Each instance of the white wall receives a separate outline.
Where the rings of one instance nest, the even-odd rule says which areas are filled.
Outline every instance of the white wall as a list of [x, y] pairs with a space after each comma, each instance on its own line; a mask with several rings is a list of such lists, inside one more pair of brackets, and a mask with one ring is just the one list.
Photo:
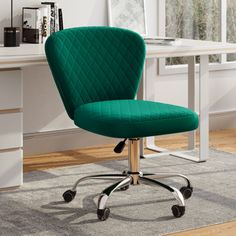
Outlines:
[[[102, 25], [107, 24], [107, 15], [106, 13], [107, 9], [106, 0], [57, 0], [59, 6], [63, 8], [65, 27], [72, 27], [86, 25]], [[10, 15], [10, 0], [0, 0], [0, 42], [4, 41], [3, 40], [2, 32], [4, 26], [10, 26], [10, 21], [9, 17]], [[15, 0], [14, 21], [15, 26], [21, 26], [21, 14], [23, 6], [37, 6], [42, 1], [47, 1], [45, 0]]]
[[[24, 142], [24, 150], [25, 154], [46, 152], [59, 150], [70, 149], [87, 145], [92, 145], [113, 141], [115, 140], [101, 138], [101, 136], [93, 135], [78, 129], [74, 130], [74, 126], [65, 113], [53, 81], [48, 66], [39, 66], [41, 67], [28, 68], [24, 69], [24, 131], [25, 135]], [[106, 0], [56, 0], [63, 9], [65, 27], [71, 27], [89, 25], [107, 25], [107, 5]], [[155, 86], [150, 86], [156, 90], [156, 100], [173, 103], [182, 105], [186, 105], [187, 99], [187, 75], [183, 74], [163, 76], [158, 77], [156, 63], [152, 63], [149, 67], [149, 78]], [[236, 109], [235, 99], [236, 97], [236, 85], [235, 70], [231, 71], [223, 71], [211, 73], [211, 78], [210, 85], [212, 93], [210, 98], [211, 106], [211, 110], [218, 111], [229, 109]], [[150, 35], [156, 35], [157, 31], [157, 0], [147, 0], [147, 9], [148, 31]], [[3, 27], [9, 25], [9, 1], [5, 0], [0, 0], [0, 42], [3, 42]], [[41, 1], [33, 0], [23, 0], [21, 1], [15, 1], [14, 20], [15, 26], [21, 26], [21, 10], [22, 6], [26, 6], [37, 5]], [[235, 119], [235, 114], [221, 118], [212, 119], [213, 128], [223, 128], [231, 126]]]

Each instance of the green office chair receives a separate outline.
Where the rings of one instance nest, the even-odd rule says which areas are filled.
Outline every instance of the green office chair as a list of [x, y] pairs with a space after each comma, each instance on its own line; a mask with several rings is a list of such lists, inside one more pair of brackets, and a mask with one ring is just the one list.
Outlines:
[[[100, 195], [98, 202], [97, 217], [101, 220], [106, 220], [109, 216], [110, 210], [106, 207], [106, 203], [111, 194], [117, 190], [127, 190], [130, 184], [137, 185], [141, 182], [149, 183], [160, 186], [171, 192], [177, 200], [178, 204], [172, 206], [172, 212], [175, 217], [181, 217], [185, 212], [185, 205], [184, 200], [190, 197], [193, 190], [189, 180], [185, 176], [176, 174], [166, 174], [142, 173], [139, 168], [139, 140], [143, 137], [182, 132], [194, 130], [198, 127], [198, 118], [197, 114], [190, 110], [182, 107], [150, 101], [135, 100], [136, 95], [140, 81], [145, 58], [145, 45], [143, 39], [137, 34], [131, 31], [116, 28], [102, 27], [84, 27], [69, 29], [55, 33], [48, 38], [45, 47], [47, 58], [56, 84], [59, 91], [68, 115], [78, 127], [94, 133], [114, 138], [128, 139], [129, 145], [129, 170], [119, 174], [110, 174], [87, 176], [77, 181], [71, 189], [66, 191], [63, 195], [64, 200], [68, 202], [72, 201], [76, 194], [77, 185], [82, 181], [90, 179], [118, 179], [119, 181], [104, 190]], [[176, 188], [157, 181], [158, 178], [181, 177], [186, 181], [186, 185], [179, 190]], [[121, 150], [125, 140], [116, 149], [117, 153]]]

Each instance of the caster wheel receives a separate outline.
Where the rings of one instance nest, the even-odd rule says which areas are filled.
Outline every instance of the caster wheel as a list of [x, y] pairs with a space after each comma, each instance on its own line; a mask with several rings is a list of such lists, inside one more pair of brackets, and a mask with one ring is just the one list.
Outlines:
[[129, 185], [126, 186], [121, 188], [120, 187], [120, 191], [125, 191], [129, 189]]
[[72, 201], [74, 198], [76, 194], [76, 191], [68, 190], [67, 191], [63, 193], [63, 197], [64, 201], [68, 203]]
[[106, 208], [102, 210], [100, 209], [97, 210], [97, 216], [99, 220], [103, 221], [107, 220], [110, 214], [110, 209], [108, 208]]
[[188, 199], [192, 196], [193, 188], [191, 187], [182, 187], [180, 190], [180, 191], [182, 194], [184, 198], [184, 199]]
[[173, 205], [171, 209], [174, 216], [174, 217], [178, 218], [182, 217], [185, 213], [185, 206]]

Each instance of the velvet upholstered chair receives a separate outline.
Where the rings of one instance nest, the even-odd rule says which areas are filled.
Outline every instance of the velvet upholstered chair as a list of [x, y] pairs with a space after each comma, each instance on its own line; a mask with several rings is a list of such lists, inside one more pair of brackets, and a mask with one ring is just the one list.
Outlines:
[[[115, 138], [128, 139], [129, 145], [128, 170], [122, 173], [97, 175], [85, 177], [77, 181], [71, 189], [66, 191], [63, 195], [64, 200], [68, 202], [72, 201], [76, 194], [77, 185], [82, 181], [90, 179], [105, 179], [103, 178], [115, 179], [118, 181], [101, 192], [98, 202], [97, 217], [101, 220], [106, 220], [109, 216], [110, 210], [106, 207], [106, 203], [111, 194], [117, 190], [128, 190], [130, 185], [137, 185], [143, 182], [160, 186], [171, 192], [177, 200], [177, 204], [172, 206], [172, 212], [175, 217], [181, 217], [185, 212], [185, 205], [184, 200], [190, 197], [192, 193], [192, 187], [189, 180], [185, 176], [176, 174], [146, 173], [141, 172], [139, 166], [139, 140], [143, 137], [182, 132], [194, 130], [198, 127], [198, 116], [192, 111], [183, 107], [167, 104], [149, 101], [135, 100], [141, 77], [145, 58], [145, 44], [142, 38], [134, 32], [122, 29], [105, 27], [83, 27], [68, 29], [55, 33], [47, 40], [45, 47], [47, 58], [56, 84], [67, 112], [70, 117], [78, 127], [97, 134]], [[157, 179], [169, 177], [181, 177], [186, 181], [186, 185], [180, 189], [170, 186], [158, 181]]]

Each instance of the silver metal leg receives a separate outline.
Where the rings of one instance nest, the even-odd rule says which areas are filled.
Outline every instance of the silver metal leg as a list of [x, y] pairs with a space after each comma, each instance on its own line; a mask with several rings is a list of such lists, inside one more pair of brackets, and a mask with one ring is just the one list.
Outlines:
[[126, 174], [106, 174], [102, 175], [93, 175], [84, 177], [76, 181], [76, 182], [73, 186], [71, 190], [72, 191], [76, 191], [78, 185], [83, 181], [85, 181], [91, 179], [109, 180], [112, 180], [124, 178], [126, 177]]
[[120, 181], [119, 182], [114, 184], [107, 188], [100, 194], [98, 202], [98, 209], [100, 210], [104, 210], [106, 206], [106, 203], [109, 197], [112, 193], [118, 189], [125, 187], [128, 185], [130, 185], [132, 181], [132, 177], [130, 176], [129, 176], [124, 179]]
[[177, 188], [167, 185], [164, 184], [156, 180], [150, 178], [144, 177], [140, 177], [140, 180], [143, 181], [148, 184], [157, 185], [162, 187], [166, 189], [171, 192], [176, 199], [180, 207], [181, 206], [185, 206], [184, 198], [182, 194]]
[[156, 173], [158, 174], [154, 173], [156, 174], [150, 173], [144, 173], [143, 175], [144, 177], [148, 177], [152, 179], [163, 179], [177, 177], [184, 179], [188, 187], [192, 187], [190, 182], [188, 178], [184, 175], [183, 175], [176, 173]]

